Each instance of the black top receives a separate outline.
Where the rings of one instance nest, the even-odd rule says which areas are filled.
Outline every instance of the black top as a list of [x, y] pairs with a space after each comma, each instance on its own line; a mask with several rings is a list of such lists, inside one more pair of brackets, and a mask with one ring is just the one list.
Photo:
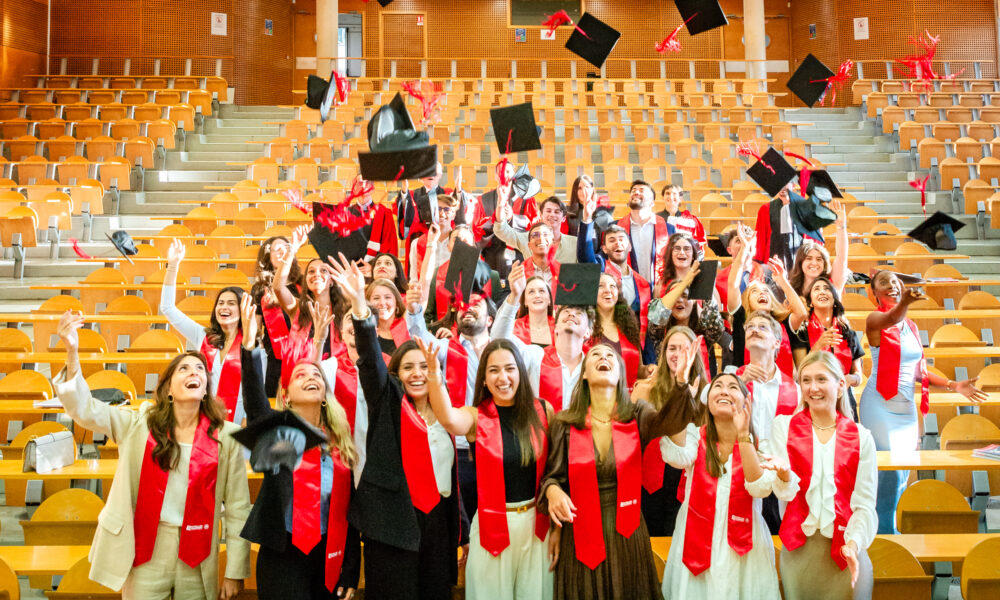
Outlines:
[[378, 342], [382, 353], [391, 356], [394, 352], [396, 348], [395, 340], [392, 338], [386, 338], [379, 336], [378, 338]]
[[514, 412], [513, 407], [495, 405], [497, 410], [502, 437], [505, 492], [505, 499], [507, 503], [521, 502], [533, 499], [535, 495], [536, 479], [536, 461], [532, 460], [526, 465], [521, 465], [521, 447], [513, 428]]
[[[278, 474], [264, 473], [260, 491], [240, 535], [252, 543], [258, 543], [279, 552], [293, 552], [293, 548], [289, 546], [290, 537], [286, 529], [286, 515], [293, 500], [293, 475], [286, 469], [281, 469]], [[248, 423], [264, 418], [277, 411], [270, 406], [264, 387], [264, 379], [261, 371], [260, 348], [248, 352], [244, 347], [241, 351], [242, 375], [242, 393]], [[349, 523], [338, 587], [356, 587], [359, 579], [361, 558], [359, 531]], [[351, 504], [356, 498], [352, 492]]]

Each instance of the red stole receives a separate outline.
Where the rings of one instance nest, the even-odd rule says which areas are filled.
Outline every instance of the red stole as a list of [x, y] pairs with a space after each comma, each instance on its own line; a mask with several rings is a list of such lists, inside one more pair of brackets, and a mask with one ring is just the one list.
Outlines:
[[[514, 323], [513, 334], [524, 343], [528, 345], [532, 345], [531, 335], [530, 318], [529, 314], [516, 319]], [[554, 341], [554, 319], [550, 316], [547, 317], [550, 331], [550, 346]]]
[[[322, 458], [321, 449], [317, 447], [304, 452], [301, 466], [293, 472], [293, 544], [305, 554], [309, 553], [321, 539], [320, 528], [321, 508]], [[325, 550], [325, 585], [329, 591], [333, 591], [339, 579], [347, 533], [347, 511], [351, 494], [352, 480], [351, 471], [342, 461], [338, 450], [334, 447], [331, 453], [334, 469], [328, 514], [327, 535]]]
[[625, 365], [628, 390], [631, 392], [635, 384], [641, 364], [641, 356], [639, 350], [631, 343], [620, 329], [618, 329], [619, 343], [623, 360]]
[[445, 289], [445, 283], [449, 261], [445, 261], [438, 270], [436, 276], [436, 284], [434, 292], [435, 296], [435, 313], [438, 320], [443, 319], [451, 303], [451, 294]]
[[[711, 566], [713, 531], [714, 532], [718, 479], [709, 474], [706, 463], [706, 430], [704, 426], [700, 428], [700, 438], [697, 457], [691, 473], [691, 490], [685, 529], [685, 539], [683, 553], [683, 562], [695, 577]], [[729, 546], [741, 557], [753, 548], [752, 528], [752, 498], [746, 490], [739, 447], [737, 443], [732, 449], [727, 534]]]
[[[782, 330], [779, 351], [775, 362], [781, 372], [789, 377], [794, 376], [794, 360], [790, 344], [789, 337], [785, 328], [784, 322], [781, 322]], [[748, 364], [750, 361], [749, 351], [745, 347], [744, 352], [744, 364]]]
[[[216, 391], [216, 396], [218, 400], [222, 401], [226, 408], [228, 421], [233, 421], [241, 383], [241, 348], [243, 336], [239, 330], [222, 364], [220, 376]], [[209, 372], [213, 370], [213, 365], [221, 350], [209, 345], [207, 336], [202, 342], [201, 351], [206, 359]]]
[[[528, 256], [523, 262], [525, 276], [525, 280], [529, 279], [535, 275], [542, 276], [543, 272], [536, 267], [532, 258]], [[550, 287], [554, 298], [555, 293], [558, 282], [559, 264], [554, 261], [549, 263], [551, 278]]]
[[466, 405], [468, 382], [468, 353], [462, 345], [458, 336], [454, 336], [448, 340], [446, 367], [446, 382], [452, 404], [455, 408], [460, 408]]
[[411, 500], [415, 508], [426, 514], [430, 512], [440, 501], [440, 494], [437, 488], [428, 438], [428, 426], [411, 402], [404, 396], [401, 401], [400, 440], [402, 464]]
[[263, 320], [271, 342], [274, 355], [278, 360], [282, 360], [284, 345], [289, 334], [289, 329], [284, 317], [284, 312], [277, 303], [269, 307], [263, 307], [262, 312]]
[[[497, 410], [492, 400], [485, 400], [479, 405], [476, 435], [476, 464], [480, 543], [492, 556], [497, 556], [510, 545], [506, 513], [502, 434]], [[536, 494], [545, 467], [548, 445], [546, 436], [542, 435], [540, 441], [532, 437], [536, 466]], [[538, 539], [544, 541], [549, 528], [549, 517], [536, 510], [535, 534]], [[543, 401], [535, 400], [534, 405], [544, 428], [547, 429], [547, 417]]]
[[[594, 442], [588, 412], [586, 429], [570, 428], [568, 478], [571, 496], [577, 508], [577, 515], [574, 521], [574, 546], [577, 559], [590, 568], [595, 569], [606, 557]], [[612, 421], [612, 447], [616, 462], [617, 484], [616, 515], [616, 531], [626, 538], [630, 537], [639, 525], [641, 515], [640, 506], [641, 473], [640, 440], [637, 421], [633, 420], [627, 423]]]
[[[188, 472], [188, 486], [182, 526], [180, 531], [179, 558], [190, 567], [195, 568], [210, 555], [214, 541], [212, 534], [215, 509], [215, 499], [220, 443], [209, 436], [209, 419], [202, 413], [194, 438]], [[135, 554], [133, 566], [139, 566], [149, 561], [153, 554], [164, 496], [169, 474], [152, 460], [152, 452], [156, 444], [151, 433], [148, 437], [142, 464], [134, 514]]]
[[[663, 271], [664, 257], [663, 251], [669, 240], [669, 230], [666, 222], [660, 215], [654, 215], [654, 238], [651, 257], [653, 266], [653, 280], [657, 279], [661, 276]], [[631, 266], [634, 270], [637, 266], [635, 259], [637, 248], [631, 233], [631, 215], [629, 213], [616, 223], [625, 230], [629, 237], [632, 247], [630, 253], [633, 258]]]
[[[637, 294], [640, 309], [638, 314], [640, 322], [640, 343], [645, 343], [648, 324], [648, 308], [652, 298], [650, 284], [634, 269], [632, 269], [632, 277]], [[611, 274], [618, 282], [620, 288], [623, 284], [622, 282], [623, 276], [620, 268], [609, 260], [606, 260], [604, 264], [604, 272]]]
[[[791, 552], [804, 544], [806, 537], [801, 527], [810, 512], [806, 497], [813, 472], [813, 431], [811, 415], [808, 408], [790, 418], [787, 447], [790, 468], [800, 477], [798, 494], [786, 507], [779, 534], [784, 547]], [[836, 491], [834, 498], [835, 521], [831, 547], [831, 556], [841, 570], [846, 569], [846, 562], [839, 551], [844, 544], [844, 532], [852, 513], [850, 501], [855, 485], [860, 457], [860, 440], [858, 426], [850, 419], [838, 413], [836, 423], [834, 476]]]
[[[899, 388], [899, 376], [901, 364], [900, 329], [898, 325], [881, 330], [881, 335], [878, 370], [876, 377], [876, 388], [885, 400], [890, 400], [898, 394]], [[925, 360], [922, 356], [915, 373], [915, 377], [920, 380], [921, 392], [920, 410], [922, 414], [927, 414], [929, 407], [929, 379]], [[905, 318], [904, 323], [909, 327], [915, 338], [919, 340], [918, 329], [912, 320]], [[880, 306], [878, 311], [885, 312], [890, 308]]]
[[[798, 407], [800, 397], [794, 379], [779, 370], [780, 381], [779, 385], [775, 416], [780, 415], [793, 415]], [[747, 382], [747, 387], [751, 400], [753, 399], [753, 387], [754, 381]], [[742, 375], [746, 369], [746, 364], [735, 371], [737, 375]]]
[[562, 364], [555, 347], [554, 343], [544, 349], [543, 357], [540, 366], [538, 394], [541, 399], [548, 401], [556, 412], [563, 410], [563, 377]]
[[[840, 344], [836, 347], [827, 350], [835, 355], [840, 363], [845, 374], [850, 373], [853, 361], [853, 359], [850, 348], [846, 339], [842, 339]], [[815, 314], [811, 314], [807, 328], [809, 342], [811, 348], [816, 345], [818, 340], [826, 330], [819, 318]]]
[[[411, 338], [405, 317], [398, 317], [393, 322], [390, 328], [390, 334], [394, 343], [397, 348]], [[383, 356], [386, 364], [390, 363], [391, 355], [383, 353]]]
[[357, 395], [359, 390], [357, 369], [355, 365], [349, 358], [345, 351], [337, 359], [336, 377], [334, 383], [334, 395], [340, 405], [344, 408], [352, 432], [353, 434], [357, 407]]

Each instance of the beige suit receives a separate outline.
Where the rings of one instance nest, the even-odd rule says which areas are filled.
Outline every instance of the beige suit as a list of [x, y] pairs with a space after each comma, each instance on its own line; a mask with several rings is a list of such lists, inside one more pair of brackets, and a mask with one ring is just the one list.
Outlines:
[[[120, 590], [131, 572], [135, 554], [135, 544], [133, 524], [141, 467], [149, 433], [145, 416], [153, 404], [146, 402], [137, 410], [113, 407], [93, 398], [81, 372], [66, 382], [64, 369], [53, 380], [56, 393], [68, 413], [80, 426], [109, 436], [119, 447], [119, 462], [106, 504], [99, 516], [99, 523], [89, 554], [91, 564], [90, 579], [115, 590]], [[240, 428], [227, 421], [217, 435], [221, 442], [216, 489], [215, 516], [213, 523], [213, 537], [217, 540], [219, 520], [222, 516], [221, 505], [225, 504], [225, 525], [227, 552], [226, 578], [240, 580], [250, 577], [249, 553], [251, 544], [239, 535], [249, 513], [250, 503], [244, 456], [239, 445], [230, 435]], [[213, 544], [212, 553], [200, 564], [205, 596], [214, 600], [218, 595], [218, 544]]]

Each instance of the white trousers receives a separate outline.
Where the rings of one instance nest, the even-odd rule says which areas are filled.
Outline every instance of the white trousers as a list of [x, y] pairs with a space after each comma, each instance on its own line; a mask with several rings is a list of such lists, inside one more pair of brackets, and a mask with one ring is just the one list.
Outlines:
[[467, 600], [551, 600], [553, 596], [553, 573], [548, 570], [547, 542], [538, 539], [534, 533], [536, 511], [534, 507], [535, 499], [526, 502], [506, 504], [509, 509], [531, 504], [531, 509], [521, 512], [507, 512], [507, 521], [510, 545], [497, 556], [492, 555], [481, 546], [478, 512], [471, 524], [469, 557], [466, 565], [465, 576]]
[[193, 569], [178, 558], [179, 544], [179, 528], [161, 523], [157, 529], [157, 536], [152, 556], [149, 561], [131, 570], [122, 588], [122, 600], [207, 600], [200, 566]]

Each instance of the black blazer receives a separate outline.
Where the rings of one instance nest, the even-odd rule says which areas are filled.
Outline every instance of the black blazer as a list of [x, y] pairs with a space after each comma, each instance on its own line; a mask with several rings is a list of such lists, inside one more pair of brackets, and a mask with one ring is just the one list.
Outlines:
[[[351, 504], [348, 519], [366, 537], [391, 546], [414, 552], [419, 551], [421, 537], [420, 524], [410, 496], [402, 464], [400, 436], [401, 402], [405, 401], [402, 386], [398, 378], [389, 376], [376, 333], [374, 318], [370, 316], [367, 320], [354, 319], [355, 339], [359, 357], [357, 362], [358, 378], [367, 400], [369, 419], [366, 462]], [[463, 527], [456, 470], [453, 465], [451, 476], [453, 492], [450, 497], [441, 499], [447, 512], [449, 542], [456, 551], [468, 528]], [[453, 582], [457, 577], [457, 561], [451, 561]]]
[[[240, 536], [251, 542], [260, 544], [278, 552], [290, 551], [290, 535], [286, 532], [285, 519], [287, 508], [293, 500], [293, 474], [286, 469], [281, 469], [278, 474], [265, 473], [259, 493]], [[248, 423], [263, 418], [276, 411], [270, 405], [264, 390], [263, 375], [260, 371], [260, 349], [249, 351], [242, 348], [242, 393]], [[360, 572], [360, 537], [357, 530], [349, 524], [338, 586], [356, 588]]]

